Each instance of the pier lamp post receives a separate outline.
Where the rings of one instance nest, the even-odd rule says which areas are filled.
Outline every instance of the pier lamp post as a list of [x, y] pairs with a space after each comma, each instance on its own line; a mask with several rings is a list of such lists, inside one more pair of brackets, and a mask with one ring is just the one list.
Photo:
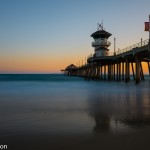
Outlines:
[[148, 51], [150, 51], [150, 13], [149, 16], [149, 42]]
[[114, 57], [116, 54], [116, 38], [114, 38]]
[[141, 37], [141, 39], [141, 45], [142, 47], [142, 43], [143, 41]]
[[85, 58], [85, 66], [86, 64], [86, 56]]
[[148, 51], [150, 51], [150, 13], [149, 15], [149, 22], [145, 22], [145, 31], [148, 31], [149, 33], [148, 48]]

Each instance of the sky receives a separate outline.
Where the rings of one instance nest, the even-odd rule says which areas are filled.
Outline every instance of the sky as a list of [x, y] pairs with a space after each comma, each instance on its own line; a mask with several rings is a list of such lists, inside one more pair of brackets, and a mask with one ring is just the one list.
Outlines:
[[144, 31], [144, 22], [148, 21], [148, 16], [150, 13], [150, 1], [146, 0], [99, 0], [0, 0], [0, 73], [60, 73], [60, 70], [72, 63], [76, 65], [83, 62], [84, 64], [86, 57], [95, 51], [91, 46], [93, 39], [89, 36], [97, 30], [97, 23], [101, 23], [103, 19], [104, 29], [113, 35], [108, 39], [111, 42], [110, 51], [114, 52], [113, 46], [114, 36], [116, 39], [116, 47], [120, 49], [124, 48], [136, 43], [140, 42], [141, 38], [144, 40], [148, 39], [149, 33]]

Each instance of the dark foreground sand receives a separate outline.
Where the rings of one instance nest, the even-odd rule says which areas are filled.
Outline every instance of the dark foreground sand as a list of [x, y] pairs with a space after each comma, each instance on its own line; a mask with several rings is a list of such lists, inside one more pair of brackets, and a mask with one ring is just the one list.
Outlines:
[[6, 144], [8, 145], [8, 149], [11, 150], [111, 150], [109, 149], [118, 150], [149, 150], [150, 148], [150, 129], [148, 128], [143, 128], [145, 129], [140, 129], [136, 131], [128, 133], [119, 133], [114, 134], [110, 133], [101, 133], [94, 135], [70, 135], [53, 135], [55, 136], [43, 134], [41, 135], [17, 135], [0, 138], [1, 144]]

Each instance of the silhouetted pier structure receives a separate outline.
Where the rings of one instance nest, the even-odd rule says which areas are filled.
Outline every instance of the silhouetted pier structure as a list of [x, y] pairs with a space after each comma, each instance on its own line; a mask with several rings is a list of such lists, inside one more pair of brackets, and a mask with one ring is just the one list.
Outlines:
[[73, 64], [72, 64], [68, 66], [67, 66], [65, 70], [60, 70], [65, 73], [64, 74], [64, 75], [73, 76], [78, 76], [79, 75], [78, 70], [79, 68]]
[[150, 76], [150, 56], [149, 39], [147, 40], [142, 41], [142, 38], [139, 43], [135, 44], [123, 49], [119, 50], [115, 52], [109, 52], [108, 46], [109, 47], [111, 43], [107, 40], [111, 35], [112, 34], [104, 30], [102, 25], [99, 25], [98, 30], [91, 35], [94, 39], [94, 42], [92, 42], [92, 47], [94, 47], [95, 53], [88, 56], [86, 64], [78, 67], [73, 65], [73, 64], [69, 66], [64, 70], [66, 75], [73, 75], [83, 77], [87, 80], [93, 79], [102, 80], [108, 80], [123, 81], [127, 82], [130, 81], [131, 75], [133, 75], [133, 80], [135, 80], [135, 83], [139, 83], [141, 80], [145, 81], [143, 69], [142, 62], [146, 62], [148, 67], [147, 66], [149, 73]]

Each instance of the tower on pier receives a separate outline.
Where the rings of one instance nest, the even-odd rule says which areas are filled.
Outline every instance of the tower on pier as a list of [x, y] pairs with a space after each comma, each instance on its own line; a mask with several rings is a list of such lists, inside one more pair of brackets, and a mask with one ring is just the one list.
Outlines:
[[103, 29], [103, 24], [98, 24], [98, 28], [96, 32], [95, 32], [90, 36], [94, 38], [94, 42], [92, 42], [92, 47], [96, 48], [94, 49], [95, 51], [95, 57], [106, 56], [110, 55], [109, 54], [109, 50], [108, 48], [111, 44], [108, 40], [108, 39], [112, 34], [108, 32]]

